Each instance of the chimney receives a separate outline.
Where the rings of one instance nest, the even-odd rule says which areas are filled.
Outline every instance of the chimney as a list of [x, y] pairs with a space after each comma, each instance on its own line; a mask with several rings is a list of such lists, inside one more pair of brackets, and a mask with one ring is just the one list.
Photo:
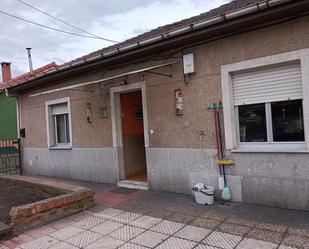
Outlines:
[[2, 80], [3, 78], [2, 82], [5, 82], [11, 80], [12, 76], [11, 78], [11, 63], [9, 62], [3, 62], [1, 63], [2, 73]]
[[27, 47], [29, 48], [26, 48], [28, 56], [29, 68], [31, 75], [33, 71], [32, 59], [31, 52], [31, 48]]

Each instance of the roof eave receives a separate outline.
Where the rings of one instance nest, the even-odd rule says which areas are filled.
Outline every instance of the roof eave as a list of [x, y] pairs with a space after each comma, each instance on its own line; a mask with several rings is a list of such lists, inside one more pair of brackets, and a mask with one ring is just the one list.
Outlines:
[[258, 4], [252, 5], [242, 9], [233, 12], [227, 13], [223, 16], [219, 16], [200, 22], [192, 24], [147, 40], [141, 41], [118, 48], [112, 51], [70, 64], [60, 66], [55, 70], [49, 72], [29, 79], [21, 84], [9, 86], [10, 92], [16, 92], [31, 88], [34, 82], [40, 82], [54, 78], [55, 75], [60, 77], [67, 74], [82, 71], [98, 65], [103, 65], [111, 64], [115, 61], [145, 53], [150, 51], [154, 52], [154, 48], [159, 49], [167, 46], [171, 44], [179, 44], [184, 43], [189, 39], [194, 40], [198, 42], [198, 37], [204, 37], [205, 40], [212, 38], [234, 34], [238, 29], [238, 33], [256, 27], [255, 25], [262, 26], [260, 21], [264, 19], [263, 26], [265, 26], [271, 22], [281, 22], [284, 20], [293, 18], [303, 13], [308, 13], [309, 9], [309, 2], [305, 0], [300, 1], [282, 0], [270, 0]]

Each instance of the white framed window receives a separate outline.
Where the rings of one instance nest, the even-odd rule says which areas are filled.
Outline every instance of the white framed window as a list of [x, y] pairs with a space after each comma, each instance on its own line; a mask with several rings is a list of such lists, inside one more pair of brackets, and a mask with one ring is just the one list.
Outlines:
[[301, 149], [305, 147], [304, 127], [303, 116], [302, 99], [298, 99], [296, 100], [292, 100], [268, 103], [264, 103], [236, 106], [235, 109], [235, 116], [237, 120], [236, 127], [237, 141], [240, 147], [246, 148], [251, 146], [258, 147], [258, 146], [266, 148], [267, 147], [281, 146], [281, 148], [297, 148]]
[[48, 147], [51, 149], [70, 149], [72, 146], [72, 131], [71, 127], [70, 106], [70, 98], [62, 98], [64, 99], [59, 99], [46, 102], [46, 113], [47, 131], [47, 135]]
[[221, 69], [223, 96], [226, 147], [232, 151], [257, 152], [307, 152], [309, 147], [309, 115], [308, 111], [309, 107], [309, 87], [304, 82], [309, 80], [308, 74], [309, 70], [309, 50], [302, 50], [293, 52], [246, 61], [228, 65], [224, 65]]

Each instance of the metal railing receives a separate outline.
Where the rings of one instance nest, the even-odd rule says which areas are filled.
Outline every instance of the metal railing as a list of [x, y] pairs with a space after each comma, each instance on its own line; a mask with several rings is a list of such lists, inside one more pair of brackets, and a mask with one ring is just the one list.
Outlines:
[[9, 174], [20, 174], [22, 173], [21, 160], [21, 143], [20, 139], [3, 139], [5, 140], [0, 140], [0, 173]]

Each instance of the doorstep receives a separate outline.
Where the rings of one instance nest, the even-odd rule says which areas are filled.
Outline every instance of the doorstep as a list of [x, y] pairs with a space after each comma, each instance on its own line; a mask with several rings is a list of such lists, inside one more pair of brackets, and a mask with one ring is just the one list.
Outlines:
[[123, 180], [119, 182], [118, 182], [117, 186], [119, 187], [135, 189], [145, 190], [149, 190], [149, 187], [147, 182], [138, 181], [132, 180]]

